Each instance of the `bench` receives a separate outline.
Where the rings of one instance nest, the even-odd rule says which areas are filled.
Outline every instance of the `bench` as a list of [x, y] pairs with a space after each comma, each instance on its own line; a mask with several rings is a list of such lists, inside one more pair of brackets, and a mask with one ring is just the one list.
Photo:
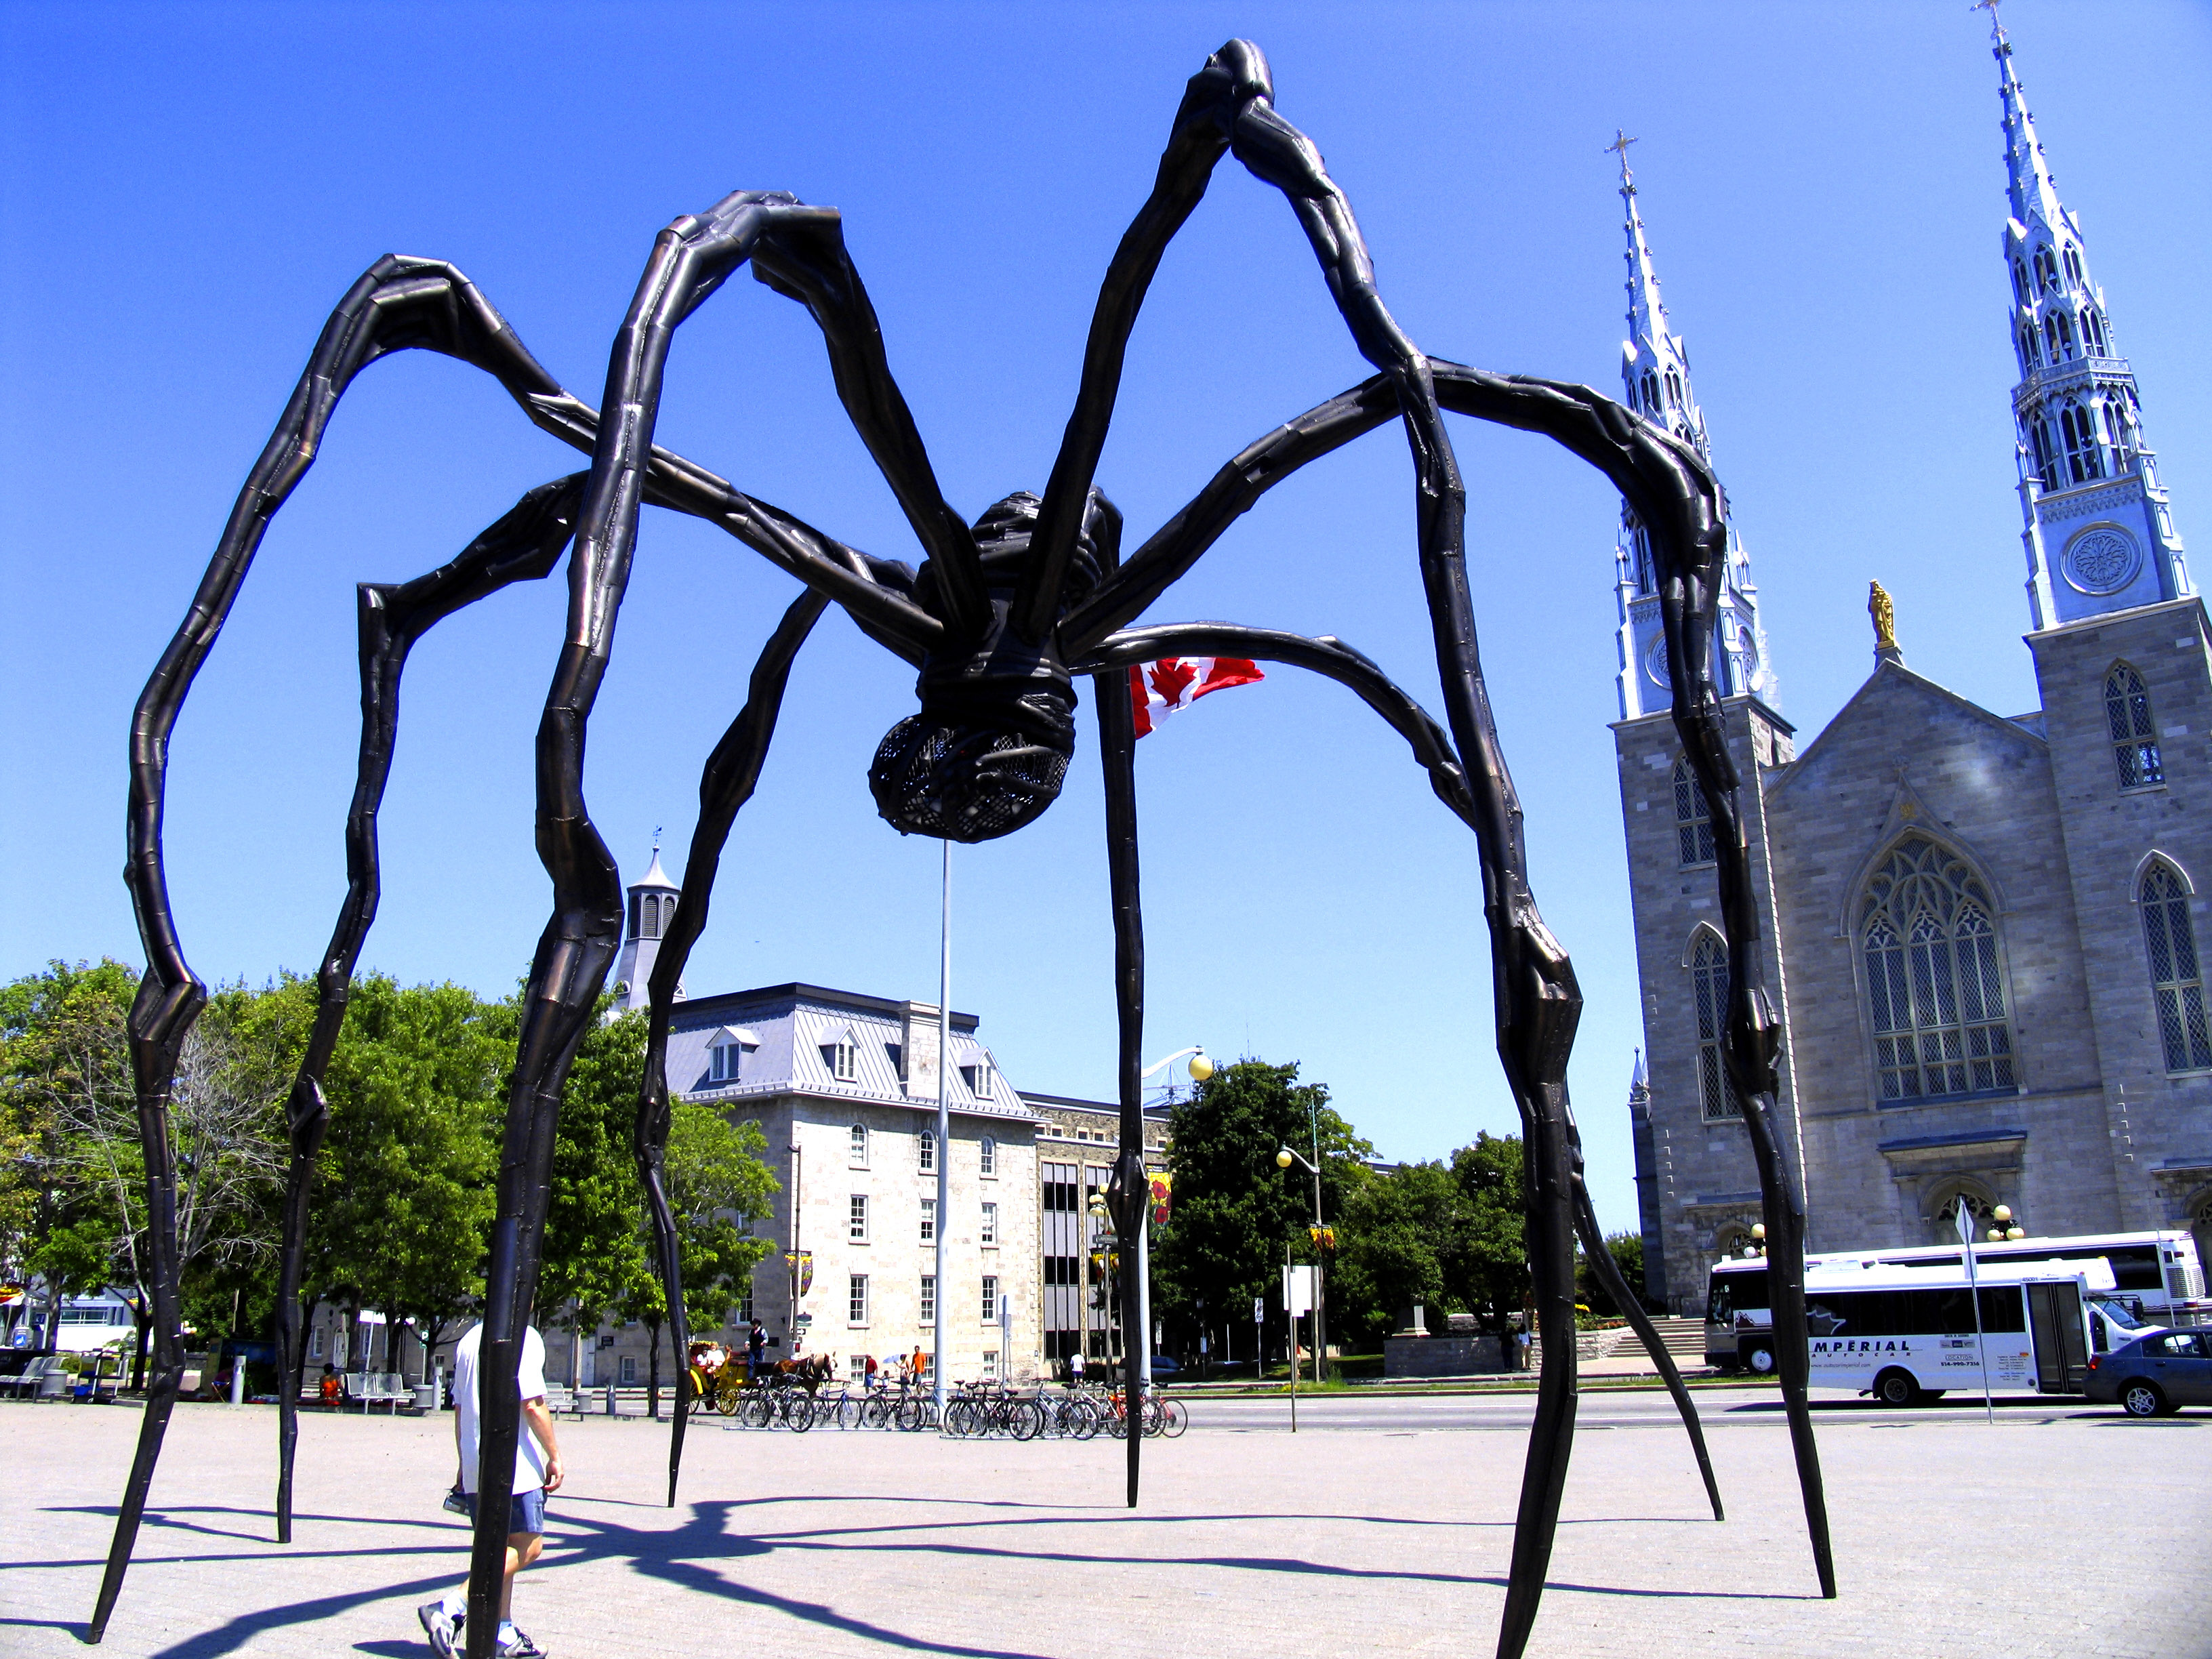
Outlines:
[[46, 1380], [51, 1375], [64, 1375], [64, 1356], [58, 1353], [40, 1353], [31, 1356], [21, 1370], [11, 1376], [0, 1376], [0, 1387], [5, 1387], [15, 1399], [38, 1398], [45, 1389]]
[[373, 1405], [386, 1404], [391, 1407], [395, 1416], [400, 1405], [412, 1405], [413, 1391], [398, 1373], [343, 1373], [343, 1405], [360, 1407], [365, 1414]]

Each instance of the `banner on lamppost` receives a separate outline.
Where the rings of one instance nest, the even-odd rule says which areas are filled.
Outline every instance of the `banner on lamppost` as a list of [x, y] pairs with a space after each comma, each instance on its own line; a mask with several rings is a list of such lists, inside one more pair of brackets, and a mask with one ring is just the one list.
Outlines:
[[1294, 1319], [1311, 1313], [1315, 1302], [1314, 1268], [1310, 1265], [1284, 1267], [1282, 1271], [1285, 1304], [1290, 1317]]
[[787, 1266], [798, 1275], [798, 1294], [802, 1298], [811, 1291], [814, 1268], [813, 1254], [810, 1249], [793, 1252], [787, 1252], [784, 1258]]
[[1168, 1224], [1170, 1213], [1172, 1179], [1169, 1172], [1162, 1170], [1151, 1172], [1148, 1182], [1149, 1195], [1152, 1209], [1152, 1223], [1155, 1227]]

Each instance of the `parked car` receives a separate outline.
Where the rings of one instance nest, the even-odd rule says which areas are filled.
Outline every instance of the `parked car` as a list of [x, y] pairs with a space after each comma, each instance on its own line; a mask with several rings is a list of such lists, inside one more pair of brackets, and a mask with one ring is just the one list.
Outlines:
[[2130, 1341], [2106, 1354], [2091, 1356], [2085, 1381], [2085, 1396], [2093, 1402], [2118, 1403], [2131, 1416], [2151, 1419], [2188, 1405], [2212, 1405], [2212, 1330], [2155, 1330]]
[[1179, 1373], [1181, 1368], [1175, 1359], [1166, 1355], [1154, 1354], [1152, 1358], [1152, 1375], [1156, 1381], [1174, 1379]]

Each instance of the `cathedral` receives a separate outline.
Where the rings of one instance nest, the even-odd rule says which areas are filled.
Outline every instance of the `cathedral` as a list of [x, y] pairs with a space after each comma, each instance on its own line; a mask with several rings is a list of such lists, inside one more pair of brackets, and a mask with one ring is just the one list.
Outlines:
[[[2212, 1248], [2212, 1043], [2196, 932], [2197, 876], [2212, 878], [2212, 642], [2145, 435], [2138, 399], [2075, 216], [2059, 200], [2001, 27], [1994, 39], [2008, 175], [2001, 254], [2020, 380], [2014, 394], [2031, 652], [2042, 707], [2011, 715], [1990, 711], [1912, 672], [1875, 588], [1873, 672], [1822, 732], [1801, 735], [1782, 715], [1748, 557], [1732, 529], [1714, 649], [1759, 900], [1764, 967], [1784, 1023], [1779, 1121], [1805, 1197], [1814, 1251], [1928, 1243], [1948, 1237], [1960, 1205], [1980, 1217], [2003, 1203], [2033, 1235], [2185, 1227]], [[1651, 564], [1641, 526], [1626, 511], [1617, 551], [1620, 712], [1616, 739], [1646, 1043], [1629, 1098], [1649, 1291], [1681, 1312], [1700, 1308], [1711, 1262], [1746, 1243], [1760, 1208], [1753, 1157], [1720, 1056], [1728, 976], [1706, 804], [1676, 741]], [[1681, 338], [1670, 331], [1621, 138], [1630, 306], [1621, 374], [1630, 403], [1705, 453], [1708, 441]]]

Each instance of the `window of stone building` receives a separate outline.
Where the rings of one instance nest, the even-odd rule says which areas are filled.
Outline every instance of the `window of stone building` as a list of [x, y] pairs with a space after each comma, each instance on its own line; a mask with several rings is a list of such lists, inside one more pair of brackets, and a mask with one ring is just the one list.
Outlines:
[[1859, 923], [1881, 1103], [1887, 1104], [2012, 1090], [2016, 1085], [1993, 901], [1984, 884], [1963, 860], [1923, 835], [1901, 841], [1867, 883]]
[[2088, 410], [2069, 398], [2061, 410], [2060, 423], [2071, 481], [2079, 484], [2104, 476], [2095, 424]]
[[1692, 955], [1692, 987], [1698, 1025], [1698, 1070], [1702, 1121], [1711, 1122], [1741, 1121], [1736, 1094], [1726, 1073], [1722, 1051], [1729, 987], [1729, 972], [1726, 947], [1708, 930], [1701, 929]]
[[2039, 354], [2037, 348], [2037, 336], [2032, 322], [2024, 324], [2020, 330], [2019, 344], [2021, 366], [2024, 373], [2031, 373], [2039, 366]]
[[2196, 1243], [2200, 1273], [2209, 1280], [2212, 1280], [2212, 1194], [2205, 1194], [2191, 1212], [2189, 1225]]
[[870, 1322], [869, 1279], [866, 1273], [854, 1273], [848, 1276], [848, 1325], [865, 1326]]
[[995, 1177], [997, 1144], [994, 1138], [986, 1135], [979, 1142], [979, 1175], [987, 1177]]
[[744, 1326], [750, 1326], [757, 1317], [754, 1287], [749, 1279], [744, 1285], [738, 1305], [734, 1323]]
[[934, 1131], [923, 1131], [918, 1138], [919, 1169], [925, 1173], [935, 1171], [937, 1142]]
[[936, 1200], [933, 1198], [926, 1198], [921, 1200], [920, 1240], [923, 1243], [933, 1243], [936, 1237], [937, 1216]]
[[866, 1168], [868, 1163], [869, 1149], [869, 1132], [865, 1125], [855, 1123], [849, 1128], [849, 1160], [851, 1167]]
[[920, 1282], [919, 1322], [925, 1327], [934, 1325], [936, 1319], [936, 1296], [937, 1282], [934, 1275], [922, 1275]]
[[718, 1084], [735, 1083], [739, 1080], [742, 1064], [743, 1044], [739, 1042], [734, 1040], [714, 1045], [710, 1051], [709, 1082]]
[[2154, 860], [2144, 873], [2137, 892], [2166, 1069], [2170, 1073], [2212, 1068], [2212, 1034], [2208, 1034], [2203, 984], [2190, 910], [2190, 890], [2177, 871], [2161, 860]]
[[2160, 785], [2165, 781], [2151, 700], [2142, 680], [2130, 664], [2117, 661], [2108, 672], [2105, 686], [2106, 708], [2120, 787], [2129, 789]]
[[2057, 285], [2057, 270], [2048, 246], [2037, 248], [2034, 257], [2034, 264], [2040, 287], [2045, 289], [2056, 289]]
[[319, 1326], [311, 1332], [309, 1358], [320, 1360], [325, 1355], [325, 1331]]
[[981, 1376], [987, 1381], [997, 1381], [1000, 1374], [999, 1360], [1000, 1357], [996, 1350], [985, 1350], [981, 1357]]
[[981, 1322], [986, 1325], [998, 1324], [1000, 1316], [999, 1298], [999, 1278], [994, 1275], [982, 1276], [981, 1296]]
[[2024, 305], [2029, 303], [2029, 294], [2026, 270], [2021, 262], [2016, 257], [2011, 263], [2012, 278], [2016, 297], [2019, 302]]
[[993, 1246], [998, 1243], [998, 1219], [999, 1206], [994, 1202], [985, 1202], [981, 1206], [981, 1218], [979, 1224], [978, 1244], [985, 1246]]
[[2078, 285], [2084, 283], [2083, 270], [2077, 249], [2069, 243], [2062, 248], [2062, 259], [2066, 274], [2072, 282]]
[[1678, 839], [1678, 863], [1685, 868], [1714, 863], [1717, 854], [1709, 806], [1702, 787], [1686, 759], [1678, 760], [1673, 771], [1673, 787]]
[[855, 1194], [850, 1195], [848, 1218], [848, 1239], [853, 1242], [866, 1242], [868, 1238], [868, 1213], [869, 1201], [866, 1194]]
[[833, 1079], [840, 1081], [852, 1081], [857, 1079], [857, 1062], [855, 1045], [851, 1041], [842, 1039], [823, 1047]]
[[1970, 1217], [1969, 1229], [1977, 1239], [1985, 1238], [1992, 1224], [1992, 1201], [1966, 1188], [1955, 1188], [1942, 1195], [1930, 1209], [1936, 1243], [1949, 1243], [1957, 1241], [1958, 1212], [1963, 1207]]
[[2057, 450], [2047, 421], [2038, 416], [2030, 425], [2029, 432], [2036, 461], [2037, 481], [2040, 488], [2047, 492], [2064, 488], [2065, 480], [2057, 460]]

